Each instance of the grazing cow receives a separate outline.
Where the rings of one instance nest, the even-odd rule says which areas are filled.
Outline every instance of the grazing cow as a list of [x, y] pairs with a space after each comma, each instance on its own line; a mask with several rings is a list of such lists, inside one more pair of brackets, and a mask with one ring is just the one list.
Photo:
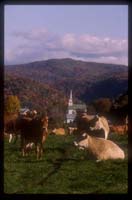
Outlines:
[[110, 127], [110, 131], [114, 133], [116, 133], [120, 135], [124, 135], [126, 132], [126, 125], [111, 125]]
[[63, 128], [56, 128], [52, 130], [52, 133], [56, 135], [65, 135], [65, 129]]
[[76, 141], [74, 141], [74, 145], [79, 147], [79, 149], [87, 149], [90, 153], [96, 160], [97, 161], [112, 159], [124, 159], [125, 157], [124, 151], [117, 145], [113, 142], [109, 140], [104, 140], [106, 139], [90, 136], [86, 133], [85, 133]]
[[92, 120], [91, 120], [90, 124], [91, 122], [90, 129], [91, 131], [96, 130], [103, 130], [104, 131], [104, 135], [105, 137], [103, 138], [107, 139], [108, 137], [109, 131], [110, 131], [107, 119], [106, 118], [102, 116], [100, 118], [97, 114], [96, 117]]
[[48, 125], [48, 117], [46, 116], [47, 117], [37, 118], [37, 117], [32, 119], [30, 118], [22, 118], [21, 121], [20, 126], [21, 136], [22, 154], [24, 157], [26, 154], [28, 149], [32, 148], [33, 143], [34, 144], [36, 148], [37, 155], [37, 159], [38, 159], [42, 156], [43, 150], [43, 143], [44, 143], [46, 139], [48, 134], [48, 129], [47, 131]]

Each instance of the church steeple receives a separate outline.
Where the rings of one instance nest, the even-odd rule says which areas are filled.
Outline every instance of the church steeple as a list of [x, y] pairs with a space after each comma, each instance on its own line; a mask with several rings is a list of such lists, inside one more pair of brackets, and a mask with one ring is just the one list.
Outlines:
[[71, 106], [73, 105], [72, 93], [72, 89], [70, 92], [70, 96], [68, 105]]

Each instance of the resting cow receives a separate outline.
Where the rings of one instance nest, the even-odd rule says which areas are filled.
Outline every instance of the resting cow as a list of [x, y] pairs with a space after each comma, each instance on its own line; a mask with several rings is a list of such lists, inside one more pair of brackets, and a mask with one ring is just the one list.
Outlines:
[[110, 131], [114, 133], [116, 133], [120, 135], [124, 135], [126, 132], [126, 126], [124, 125], [111, 125], [110, 127]]
[[63, 128], [56, 128], [52, 130], [52, 133], [56, 135], [65, 135], [65, 129]]
[[90, 136], [86, 133], [85, 133], [80, 137], [82, 138], [76, 139], [78, 140], [74, 142], [74, 145], [79, 147], [81, 149], [87, 149], [96, 160], [97, 161], [112, 159], [124, 159], [125, 157], [125, 155], [122, 149], [117, 145], [113, 142], [109, 140], [104, 140], [106, 139]]

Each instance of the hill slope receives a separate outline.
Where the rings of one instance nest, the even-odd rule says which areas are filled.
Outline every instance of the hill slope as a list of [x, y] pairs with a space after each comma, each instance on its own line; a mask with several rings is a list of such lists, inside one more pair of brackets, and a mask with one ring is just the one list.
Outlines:
[[73, 89], [73, 93], [76, 100], [81, 100], [87, 102], [103, 96], [104, 97], [114, 97], [128, 89], [127, 88], [128, 72], [128, 68], [122, 65], [106, 64], [90, 62], [79, 61], [67, 58], [68, 59], [52, 59], [44, 61], [38, 61], [31, 63], [19, 65], [15, 65], [5, 66], [5, 76], [9, 75], [11, 77], [18, 77], [35, 81], [44, 85], [48, 85], [51, 88], [59, 92], [62, 92], [65, 97], [68, 97], [70, 89]]
[[62, 92], [60, 92], [53, 88], [48, 85], [40, 83], [37, 82], [26, 78], [22, 78], [15, 76], [14, 77], [12, 76], [7, 75], [5, 78], [5, 85], [4, 89], [5, 93], [5, 98], [7, 94], [8, 95], [17, 95], [19, 98], [21, 102], [21, 106], [23, 107], [27, 106], [28, 108], [32, 108], [36, 109], [41, 112], [43, 111], [47, 111], [50, 112], [50, 111], [54, 112], [54, 114], [59, 112], [62, 116], [65, 111], [65, 109], [67, 104], [66, 99]]

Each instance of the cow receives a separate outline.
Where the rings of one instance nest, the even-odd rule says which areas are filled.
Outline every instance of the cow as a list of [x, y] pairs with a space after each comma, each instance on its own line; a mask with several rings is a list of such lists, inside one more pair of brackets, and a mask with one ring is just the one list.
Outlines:
[[80, 135], [81, 134], [85, 132], [90, 132], [88, 133], [92, 136], [93, 134], [93, 136], [102, 137], [106, 139], [108, 138], [109, 131], [109, 127], [108, 122], [106, 118], [102, 116], [100, 117], [97, 115], [90, 115], [84, 114], [82, 115], [77, 117], [76, 119], [77, 129], [77, 133], [78, 131]]
[[125, 157], [124, 151], [116, 144], [110, 140], [105, 140], [104, 138], [100, 138], [88, 135], [87, 133], [83, 133], [81, 137], [75, 141], [74, 140], [74, 145], [78, 147], [80, 148], [78, 149], [87, 149], [89, 152], [94, 158], [98, 162], [103, 160], [114, 159], [124, 159]]
[[8, 135], [9, 137], [9, 142], [10, 144], [13, 138], [14, 136], [15, 138], [15, 142], [17, 139], [17, 135], [19, 134], [19, 130], [17, 129], [16, 124], [17, 124], [19, 119], [19, 115], [18, 113], [10, 114], [4, 113], [4, 135]]
[[82, 133], [86, 131], [87, 132], [88, 131], [89, 132], [90, 131], [89, 126], [90, 128], [90, 121], [94, 119], [95, 115], [88, 115], [84, 113], [83, 113], [79, 115], [78, 114], [75, 120], [77, 128], [77, 131], [80, 133]]
[[24, 118], [29, 119], [27, 120], [32, 120], [33, 117], [36, 117], [34, 116], [32, 116], [32, 118], [27, 115], [22, 115], [18, 113], [10, 114], [5, 113], [4, 116], [4, 135], [9, 137], [9, 143], [11, 143], [14, 137], [14, 144], [17, 140], [19, 134], [20, 136], [20, 127], [21, 119]]
[[75, 133], [77, 131], [77, 127], [68, 127], [68, 132], [70, 135]]
[[34, 144], [36, 148], [37, 158], [37, 159], [41, 158], [43, 151], [43, 145], [48, 135], [48, 118], [47, 116], [45, 117], [37, 117], [32, 119], [30, 118], [21, 118], [20, 128], [21, 136], [21, 142], [22, 154], [24, 157], [27, 153], [28, 149], [30, 149], [33, 145]]
[[109, 135], [110, 130], [107, 119], [105, 117], [101, 116], [101, 117], [97, 115], [96, 115], [94, 119], [92, 121], [91, 119], [90, 125], [90, 129], [91, 131], [98, 130], [103, 130], [104, 132], [104, 138], [107, 139], [108, 137], [108, 133]]
[[65, 134], [65, 129], [63, 128], [54, 128], [52, 131], [53, 134], [58, 135], [65, 135], [66, 133]]
[[110, 131], [114, 133], [116, 133], [120, 135], [124, 135], [126, 132], [126, 125], [111, 125], [110, 127]]

